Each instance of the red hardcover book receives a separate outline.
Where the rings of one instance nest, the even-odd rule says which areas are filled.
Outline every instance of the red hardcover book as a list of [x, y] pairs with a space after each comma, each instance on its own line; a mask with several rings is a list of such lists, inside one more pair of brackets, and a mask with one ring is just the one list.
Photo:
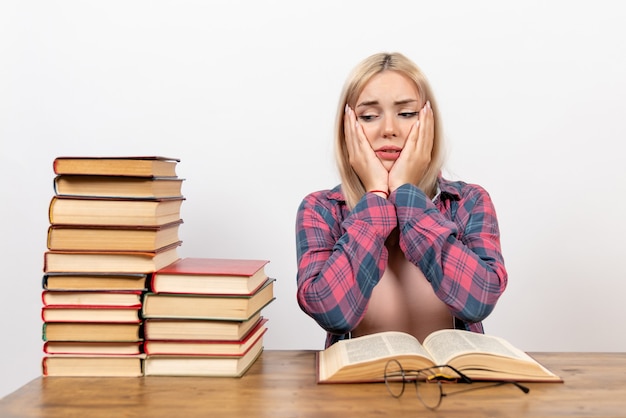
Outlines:
[[44, 290], [42, 293], [42, 301], [44, 306], [114, 306], [141, 307], [142, 291], [68, 291]]
[[102, 356], [92, 355], [51, 355], [45, 356], [42, 360], [42, 376], [88, 377], [141, 377], [143, 374], [142, 370], [143, 354], [137, 355], [106, 355]]
[[144, 339], [149, 340], [216, 340], [231, 341], [243, 339], [254, 326], [262, 319], [260, 310], [248, 319], [240, 321], [226, 320], [182, 319], [148, 318], [143, 322], [144, 328]]
[[141, 323], [118, 323], [70, 322], [44, 322], [42, 330], [42, 337], [43, 341], [105, 342], [133, 342], [142, 340]]
[[101, 356], [116, 355], [120, 356], [137, 355], [142, 354], [142, 341], [126, 342], [106, 342], [58, 341], [46, 341], [43, 347], [44, 354], [56, 355], [60, 354], [67, 355], [90, 355]]
[[54, 306], [47, 306], [42, 308], [42, 320], [47, 323], [58, 322], [93, 323], [137, 323], [141, 321], [140, 310], [141, 306], [97, 306], [75, 305], [63, 306], [59, 304]]
[[205, 376], [238, 377], [242, 377], [261, 354], [263, 350], [263, 338], [258, 338], [254, 344], [241, 356], [212, 356], [198, 355], [194, 356], [158, 355], [145, 356], [144, 364], [144, 376]]
[[269, 261], [265, 260], [209, 258], [190, 258], [181, 259], [165, 267], [158, 270], [153, 274], [151, 282], [151, 291], [155, 293], [174, 293], [251, 295], [268, 279], [264, 268]]
[[242, 356], [264, 335], [267, 330], [265, 324], [268, 319], [263, 319], [240, 340], [234, 341], [212, 340], [145, 340], [144, 345], [144, 352], [148, 355], [159, 355], [200, 356]]

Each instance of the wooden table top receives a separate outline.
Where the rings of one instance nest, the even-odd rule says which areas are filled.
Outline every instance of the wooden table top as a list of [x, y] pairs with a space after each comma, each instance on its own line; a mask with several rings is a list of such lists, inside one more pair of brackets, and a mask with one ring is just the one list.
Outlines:
[[489, 388], [445, 398], [438, 411], [430, 411], [424, 408], [415, 396], [408, 392], [398, 399], [391, 397], [383, 384], [317, 384], [315, 378], [315, 351], [270, 351], [266, 350], [243, 378], [165, 377], [116, 378], [39, 377], [0, 400], [0, 418], [23, 417], [67, 418], [130, 417], [170, 418], [181, 417], [291, 417], [420, 416], [465, 417], [553, 417], [558, 416], [593, 417], [613, 417], [626, 416], [626, 353], [530, 353], [540, 362], [563, 378], [565, 383], [528, 383], [531, 391], [526, 395], [511, 385]]

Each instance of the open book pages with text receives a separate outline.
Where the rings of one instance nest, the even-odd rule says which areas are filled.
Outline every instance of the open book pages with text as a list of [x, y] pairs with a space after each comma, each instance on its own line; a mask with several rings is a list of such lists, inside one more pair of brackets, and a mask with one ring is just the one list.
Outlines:
[[383, 332], [341, 341], [318, 353], [318, 382], [355, 382], [382, 381], [384, 377], [384, 369], [388, 360], [397, 359], [406, 370], [416, 370], [441, 365], [451, 365], [475, 380], [495, 380], [508, 379], [522, 381], [541, 381], [562, 382], [560, 378], [540, 364], [529, 355], [502, 338], [460, 330], [449, 330], [434, 331], [421, 344], [414, 336], [400, 332]]

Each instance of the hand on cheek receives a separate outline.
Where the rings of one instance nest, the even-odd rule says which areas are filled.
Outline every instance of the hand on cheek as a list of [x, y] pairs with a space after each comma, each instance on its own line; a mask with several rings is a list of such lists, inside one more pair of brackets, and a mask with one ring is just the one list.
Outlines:
[[389, 192], [393, 191], [400, 186], [408, 183], [413, 184], [417, 184], [421, 181], [427, 170], [430, 164], [434, 138], [434, 119], [432, 110], [429, 102], [427, 102], [420, 112], [418, 120], [415, 125], [411, 128], [400, 156], [389, 173]]
[[376, 155], [356, 118], [354, 111], [347, 105], [344, 117], [344, 128], [345, 138], [351, 166], [359, 177], [364, 186], [366, 191], [377, 190], [388, 191], [388, 176], [389, 174]]

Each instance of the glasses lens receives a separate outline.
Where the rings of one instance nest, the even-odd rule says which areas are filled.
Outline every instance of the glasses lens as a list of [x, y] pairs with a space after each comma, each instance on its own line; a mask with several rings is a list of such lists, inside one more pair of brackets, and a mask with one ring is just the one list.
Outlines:
[[442, 397], [442, 390], [440, 381], [435, 378], [433, 380], [433, 375], [428, 373], [428, 371], [419, 372], [417, 384], [417, 395], [420, 400], [427, 408], [434, 409], [440, 405]]
[[385, 369], [385, 382], [387, 389], [391, 395], [397, 398], [401, 396], [404, 392], [405, 380], [405, 375], [401, 365], [397, 360], [391, 360], [387, 362]]

